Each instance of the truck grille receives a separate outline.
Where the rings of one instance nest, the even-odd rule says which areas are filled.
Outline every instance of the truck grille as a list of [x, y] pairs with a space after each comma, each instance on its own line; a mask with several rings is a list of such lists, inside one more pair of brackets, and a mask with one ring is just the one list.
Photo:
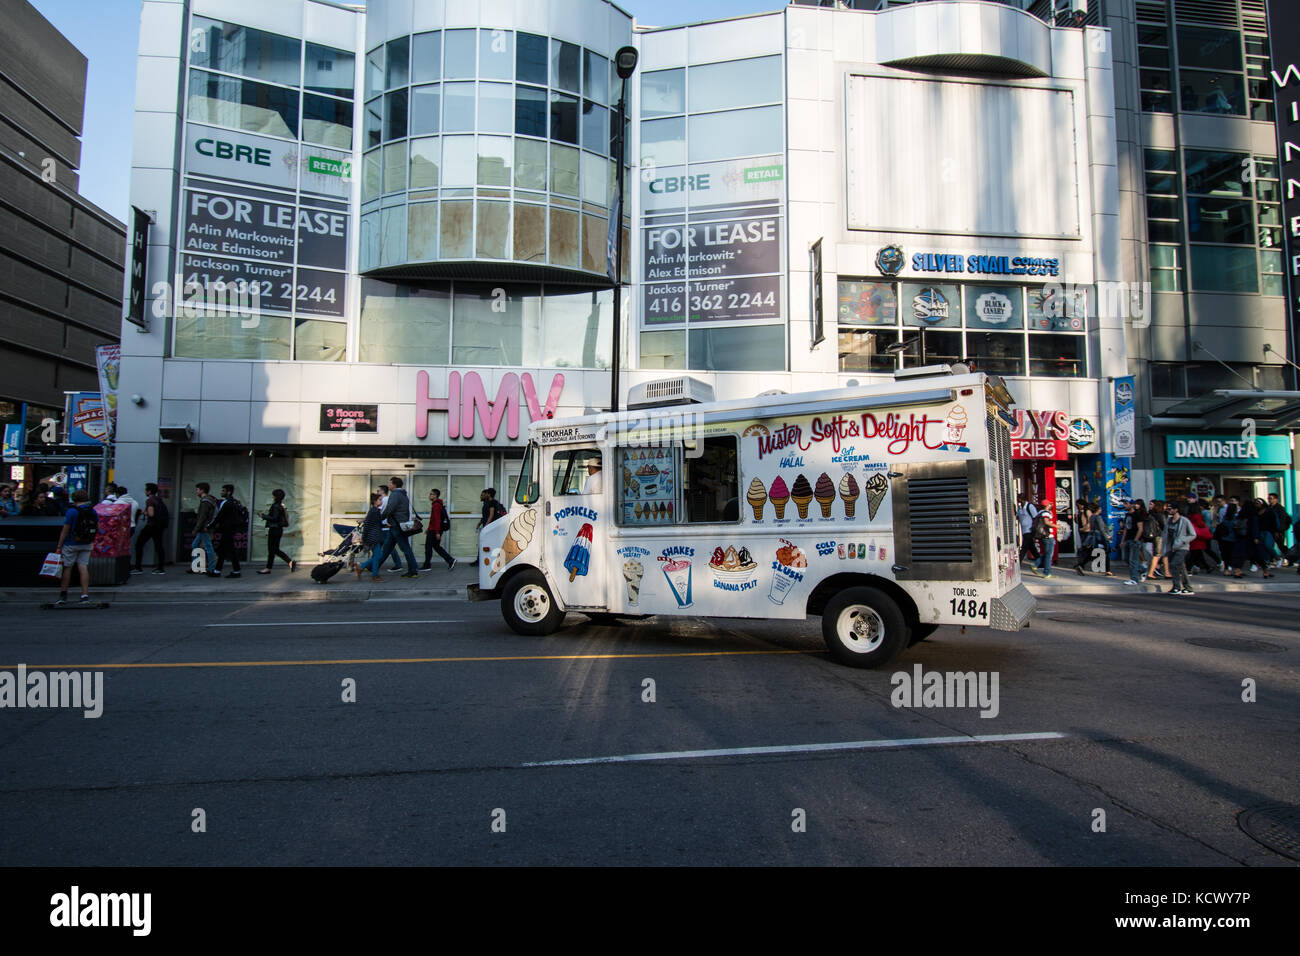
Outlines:
[[912, 478], [909, 482], [911, 559], [913, 563], [941, 562], [945, 563], [973, 561], [969, 479], [964, 475], [950, 477]]

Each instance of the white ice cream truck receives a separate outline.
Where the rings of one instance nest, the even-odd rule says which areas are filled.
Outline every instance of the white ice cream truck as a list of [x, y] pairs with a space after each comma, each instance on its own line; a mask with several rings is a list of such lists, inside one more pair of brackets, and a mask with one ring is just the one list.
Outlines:
[[901, 373], [888, 384], [645, 409], [534, 423], [508, 515], [482, 529], [474, 600], [500, 599], [505, 622], [518, 633], [540, 635], [555, 631], [569, 610], [596, 615], [795, 619], [819, 614], [826, 643], [836, 660], [855, 666], [880, 666], [945, 623], [1016, 631], [1030, 619], [1036, 601], [1020, 581], [1011, 463], [1009, 395], [998, 377], [940, 366]]

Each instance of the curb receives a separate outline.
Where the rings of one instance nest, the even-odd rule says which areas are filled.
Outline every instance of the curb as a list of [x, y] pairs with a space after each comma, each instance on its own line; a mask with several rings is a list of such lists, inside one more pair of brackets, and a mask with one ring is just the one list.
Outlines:
[[[92, 594], [96, 599], [108, 604], [179, 603], [206, 603], [213, 600], [222, 603], [253, 603], [264, 600], [298, 603], [360, 603], [375, 599], [394, 599], [407, 600], [464, 598], [464, 588], [423, 589], [406, 591], [370, 589], [333, 589], [323, 586], [316, 590], [274, 591], [242, 591], [211, 589], [122, 590], [92, 589]], [[40, 603], [53, 600], [58, 592], [54, 588], [0, 589], [0, 604], [15, 604]]]

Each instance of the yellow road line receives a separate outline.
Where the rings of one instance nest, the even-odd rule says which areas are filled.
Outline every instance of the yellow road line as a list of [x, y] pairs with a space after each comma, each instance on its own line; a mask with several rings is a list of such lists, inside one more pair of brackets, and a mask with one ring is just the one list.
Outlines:
[[[26, 664], [27, 671], [46, 670], [167, 669], [172, 668], [317, 666], [328, 665], [393, 664], [468, 662], [564, 661], [702, 657], [762, 655], [819, 654], [821, 650], [743, 650], [656, 653], [598, 654], [472, 657], [402, 658], [388, 659], [322, 659], [267, 661], [162, 662], [111, 663], [88, 665], [56, 664], [40, 665]], [[18, 665], [0, 665], [0, 670], [14, 670]]]

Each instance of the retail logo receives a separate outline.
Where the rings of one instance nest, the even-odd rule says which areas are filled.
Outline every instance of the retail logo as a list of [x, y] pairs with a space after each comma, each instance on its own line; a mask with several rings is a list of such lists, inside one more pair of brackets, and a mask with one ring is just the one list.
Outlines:
[[1095, 427], [1088, 420], [1081, 418], [1076, 418], [1069, 421], [1067, 440], [1070, 445], [1078, 449], [1086, 448], [1094, 443], [1096, 435]]
[[879, 249], [875, 260], [877, 268], [883, 276], [897, 276], [902, 268], [905, 260], [904, 253], [900, 246], [892, 244]]
[[308, 172], [348, 179], [351, 179], [351, 165], [350, 161], [314, 156], [309, 156], [307, 162]]
[[433, 411], [448, 412], [447, 438], [474, 438], [477, 419], [487, 440], [495, 440], [504, 421], [508, 438], [515, 439], [519, 437], [519, 410], [521, 393], [532, 421], [553, 418], [565, 383], [563, 373], [555, 373], [544, 406], [539, 405], [536, 388], [531, 374], [507, 372], [503, 375], [495, 400], [489, 400], [482, 379], [477, 372], [451, 371], [448, 376], [448, 395], [444, 399], [431, 396], [428, 372], [421, 370], [417, 376], [415, 435], [419, 440], [428, 436], [428, 414]]
[[998, 293], [987, 293], [978, 297], [976, 301], [976, 312], [981, 321], [988, 325], [1005, 325], [1009, 320], [1012, 314], [1012, 303], [1009, 298]]
[[945, 296], [939, 289], [932, 287], [925, 287], [913, 299], [913, 314], [918, 320], [932, 325], [946, 320], [949, 316], [949, 303]]
[[759, 183], [779, 180], [783, 179], [783, 165], [768, 165], [746, 168], [743, 172], [743, 182], [748, 183]]

